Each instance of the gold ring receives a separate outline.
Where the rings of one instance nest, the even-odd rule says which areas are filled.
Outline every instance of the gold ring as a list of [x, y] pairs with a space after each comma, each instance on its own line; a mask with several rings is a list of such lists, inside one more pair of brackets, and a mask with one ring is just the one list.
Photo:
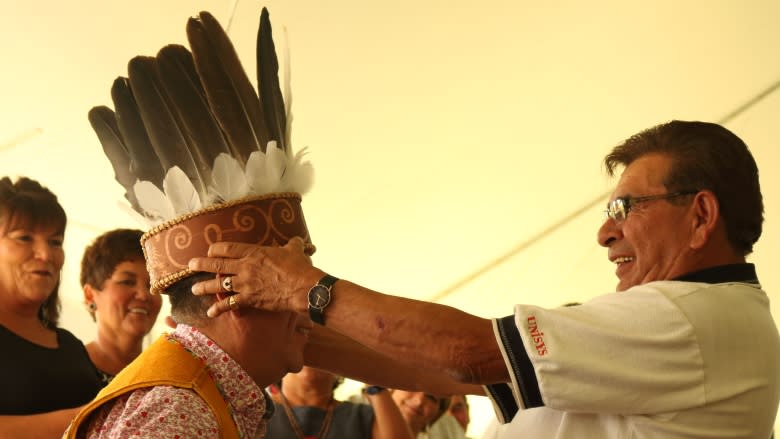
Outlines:
[[226, 291], [229, 292], [233, 292], [232, 276], [227, 276], [222, 279], [221, 284], [222, 288]]
[[239, 304], [238, 304], [236, 299], [236, 295], [233, 295], [228, 298], [228, 306], [231, 311], [235, 311], [235, 310], [239, 309]]

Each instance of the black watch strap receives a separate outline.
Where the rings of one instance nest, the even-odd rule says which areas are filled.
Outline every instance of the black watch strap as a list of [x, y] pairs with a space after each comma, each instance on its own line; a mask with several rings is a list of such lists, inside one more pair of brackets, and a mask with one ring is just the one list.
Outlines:
[[335, 277], [327, 274], [322, 278], [309, 290], [308, 297], [308, 306], [310, 319], [314, 322], [324, 326], [324, 311], [331, 301], [331, 292], [333, 284], [339, 279]]

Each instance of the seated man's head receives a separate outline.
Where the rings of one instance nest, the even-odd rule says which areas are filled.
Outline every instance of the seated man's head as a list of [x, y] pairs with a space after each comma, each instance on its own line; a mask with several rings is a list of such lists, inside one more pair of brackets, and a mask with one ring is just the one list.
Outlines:
[[[296, 314], [238, 309], [212, 319], [205, 312], [215, 297], [194, 297], [190, 288], [202, 275], [187, 268], [190, 259], [207, 255], [211, 245], [220, 241], [281, 246], [294, 236], [303, 238], [310, 255], [314, 251], [303, 216], [300, 196], [311, 187], [313, 171], [301, 152], [295, 153], [290, 140], [289, 110], [279, 85], [278, 66], [268, 11], [263, 7], [258, 25], [257, 52], [257, 90], [251, 83], [226, 32], [213, 15], [204, 11], [187, 21], [186, 31], [190, 49], [178, 44], [165, 45], [155, 56], [139, 55], [129, 60], [127, 77], [117, 77], [111, 88], [115, 111], [103, 105], [92, 108], [88, 116], [132, 208], [150, 223], [151, 228], [141, 239], [153, 294], [169, 293], [174, 321], [194, 326], [214, 341], [264, 386], [280, 379], [287, 371], [301, 369], [302, 350], [311, 321]], [[225, 294], [233, 290], [225, 284]]]
[[286, 373], [299, 371], [303, 365], [303, 350], [307, 339], [307, 335], [313, 324], [308, 317], [292, 312], [271, 312], [248, 308], [225, 313], [213, 318], [207, 316], [206, 312], [215, 301], [225, 298], [212, 295], [197, 296], [192, 294], [191, 288], [194, 283], [214, 277], [210, 274], [199, 273], [187, 277], [168, 287], [166, 291], [170, 298], [172, 316], [176, 322], [193, 326], [214, 340], [253, 376], [259, 385], [266, 385], [276, 381]]
[[618, 292], [650, 281], [671, 279], [693, 271], [720, 265], [744, 262], [744, 257], [751, 252], [762, 231], [763, 207], [756, 163], [743, 141], [720, 125], [701, 122], [673, 121], [641, 132], [614, 148], [604, 160], [610, 176], [621, 166], [625, 168], [608, 205], [607, 218], [598, 233], [598, 242], [609, 249], [608, 258], [617, 264]]

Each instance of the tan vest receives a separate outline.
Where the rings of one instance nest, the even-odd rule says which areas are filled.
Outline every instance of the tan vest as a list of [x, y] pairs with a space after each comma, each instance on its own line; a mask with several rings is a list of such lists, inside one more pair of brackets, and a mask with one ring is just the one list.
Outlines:
[[162, 385], [192, 389], [205, 401], [216, 418], [221, 439], [239, 439], [237, 427], [229, 412], [228, 406], [208, 372], [204, 362], [187, 351], [178, 343], [172, 342], [164, 335], [159, 338], [116, 376], [108, 385], [99, 392], [95, 399], [83, 408], [72, 422], [62, 438], [73, 439], [80, 437], [77, 433], [92, 412], [115, 398], [137, 389]]

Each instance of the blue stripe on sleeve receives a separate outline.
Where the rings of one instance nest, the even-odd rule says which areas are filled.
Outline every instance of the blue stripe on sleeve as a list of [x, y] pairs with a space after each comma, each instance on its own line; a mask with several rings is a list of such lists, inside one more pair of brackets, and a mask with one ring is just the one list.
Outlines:
[[513, 314], [496, 321], [500, 338], [512, 368], [511, 372], [518, 383], [525, 408], [530, 408], [544, 406], [535, 372], [531, 362], [524, 347], [520, 333], [515, 323], [515, 318]]

